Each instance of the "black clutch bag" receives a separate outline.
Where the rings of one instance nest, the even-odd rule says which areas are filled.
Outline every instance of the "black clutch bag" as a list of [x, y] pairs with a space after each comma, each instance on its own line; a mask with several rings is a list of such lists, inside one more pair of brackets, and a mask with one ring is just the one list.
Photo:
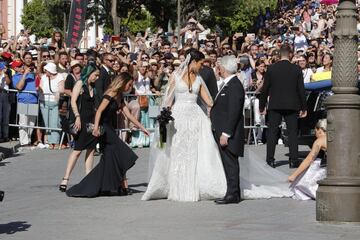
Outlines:
[[[87, 123], [86, 125], [86, 129], [88, 133], [92, 133], [94, 129], [94, 124], [92, 123]], [[100, 135], [103, 135], [104, 133], [104, 127], [100, 125], [99, 127]]]

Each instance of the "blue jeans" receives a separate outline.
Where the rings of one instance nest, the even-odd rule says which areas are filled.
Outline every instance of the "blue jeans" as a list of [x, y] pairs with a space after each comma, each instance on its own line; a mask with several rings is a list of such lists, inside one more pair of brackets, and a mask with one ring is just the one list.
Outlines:
[[[56, 102], [52, 102], [46, 101], [40, 103], [41, 112], [43, 117], [45, 127], [50, 128], [60, 128], [60, 121], [58, 107], [58, 103]], [[48, 138], [48, 143], [51, 144], [59, 144], [60, 139], [60, 135], [59, 131], [51, 130], [46, 130], [46, 134]]]

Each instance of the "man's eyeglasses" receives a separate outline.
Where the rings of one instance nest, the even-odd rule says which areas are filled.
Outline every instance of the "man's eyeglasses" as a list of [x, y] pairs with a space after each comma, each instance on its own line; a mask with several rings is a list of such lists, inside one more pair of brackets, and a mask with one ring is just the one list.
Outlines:
[[212, 44], [207, 44], [206, 47], [210, 48], [214, 48], [214, 45]]
[[47, 55], [42, 55], [42, 58], [50, 58], [50, 55], [46, 54]]
[[148, 60], [149, 58], [147, 57], [143, 57], [140, 59], [144, 60]]
[[109, 63], [114, 63], [116, 61], [113, 59], [107, 59], [107, 61], [111, 62]]

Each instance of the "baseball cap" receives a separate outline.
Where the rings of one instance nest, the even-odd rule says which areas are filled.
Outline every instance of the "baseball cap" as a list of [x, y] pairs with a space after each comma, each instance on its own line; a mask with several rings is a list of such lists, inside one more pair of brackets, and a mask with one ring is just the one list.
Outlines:
[[0, 70], [1, 70], [5, 69], [6, 65], [6, 63], [4, 62], [0, 62]]
[[154, 59], [150, 59], [149, 62], [150, 65], [157, 65], [157, 61]]
[[13, 68], [13, 69], [17, 67], [21, 67], [23, 64], [24, 63], [20, 60], [16, 60], [10, 63], [11, 68]]
[[5, 59], [11, 59], [13, 56], [11, 53], [7, 52], [3, 52], [1, 56]]
[[71, 69], [72, 68], [76, 66], [77, 65], [81, 66], [80, 62], [77, 60], [72, 60], [70, 64]]

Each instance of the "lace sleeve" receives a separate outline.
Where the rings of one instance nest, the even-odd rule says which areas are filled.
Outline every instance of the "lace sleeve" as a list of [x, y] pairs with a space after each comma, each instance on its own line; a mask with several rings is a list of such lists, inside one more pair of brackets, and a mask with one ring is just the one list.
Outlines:
[[170, 107], [172, 106], [175, 99], [175, 82], [176, 82], [174, 74], [172, 75], [171, 76], [168, 85], [166, 89], [165, 94], [162, 101], [161, 107]]

